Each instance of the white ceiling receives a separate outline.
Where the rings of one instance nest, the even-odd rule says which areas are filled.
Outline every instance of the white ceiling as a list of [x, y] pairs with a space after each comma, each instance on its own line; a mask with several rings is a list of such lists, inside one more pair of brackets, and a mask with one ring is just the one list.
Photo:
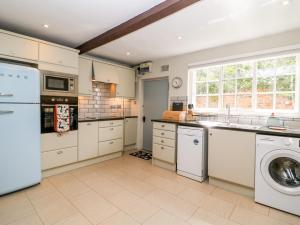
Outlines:
[[[197, 3], [155, 23], [119, 39], [93, 50], [89, 54], [113, 59], [131, 64], [136, 64], [143, 61], [152, 60], [172, 56], [259, 37], [294, 29], [300, 28], [300, 0], [290, 0], [290, 4], [284, 7], [283, 0], [203, 0]], [[161, 0], [71, 0], [53, 0], [49, 1], [33, 0], [1, 0], [0, 15], [0, 28], [6, 29], [74, 47], [137, 15], [142, 12], [163, 1]], [[42, 24], [49, 24], [49, 29], [43, 28]], [[182, 36], [182, 40], [178, 40], [177, 36]], [[130, 52], [129, 57], [125, 52]]]

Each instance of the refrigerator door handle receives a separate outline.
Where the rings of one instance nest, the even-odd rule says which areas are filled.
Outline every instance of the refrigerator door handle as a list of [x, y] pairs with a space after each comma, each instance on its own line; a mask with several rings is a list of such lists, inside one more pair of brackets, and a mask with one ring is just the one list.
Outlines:
[[13, 111], [6, 111], [0, 110], [0, 115], [7, 114], [11, 114], [15, 112]]
[[13, 95], [14, 94], [9, 94], [1, 93], [0, 91], [0, 97], [12, 97]]

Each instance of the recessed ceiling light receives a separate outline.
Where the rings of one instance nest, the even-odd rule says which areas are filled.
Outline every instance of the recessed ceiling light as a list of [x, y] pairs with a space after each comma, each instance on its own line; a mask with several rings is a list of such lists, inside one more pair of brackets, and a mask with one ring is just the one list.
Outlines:
[[286, 6], [290, 4], [290, 1], [289, 0], [286, 0], [282, 1], [282, 3], [285, 7]]
[[45, 28], [49, 28], [49, 25], [48, 24], [44, 24], [43, 27]]
[[126, 55], [129, 56], [132, 54], [130, 52], [126, 52]]
[[177, 38], [178, 40], [182, 40], [184, 38], [182, 36], [178, 36]]

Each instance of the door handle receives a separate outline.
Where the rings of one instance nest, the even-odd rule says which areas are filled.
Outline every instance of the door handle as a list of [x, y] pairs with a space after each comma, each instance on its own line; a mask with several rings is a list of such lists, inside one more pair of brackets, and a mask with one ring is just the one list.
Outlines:
[[146, 117], [144, 115], [143, 118], [142, 117], [144, 124], [146, 121]]
[[9, 114], [11, 114], [15, 112], [13, 111], [1, 111], [0, 109], [0, 115]]
[[9, 94], [1, 93], [0, 91], [0, 97], [12, 97], [13, 95], [14, 94]]

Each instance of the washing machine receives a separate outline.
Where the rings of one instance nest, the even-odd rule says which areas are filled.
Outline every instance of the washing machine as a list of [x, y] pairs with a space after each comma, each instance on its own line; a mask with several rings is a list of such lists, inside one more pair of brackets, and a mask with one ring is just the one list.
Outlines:
[[260, 135], [256, 135], [256, 165], [255, 188], [255, 201], [262, 204], [284, 211], [300, 216], [300, 138], [293, 138], [280, 136]]

